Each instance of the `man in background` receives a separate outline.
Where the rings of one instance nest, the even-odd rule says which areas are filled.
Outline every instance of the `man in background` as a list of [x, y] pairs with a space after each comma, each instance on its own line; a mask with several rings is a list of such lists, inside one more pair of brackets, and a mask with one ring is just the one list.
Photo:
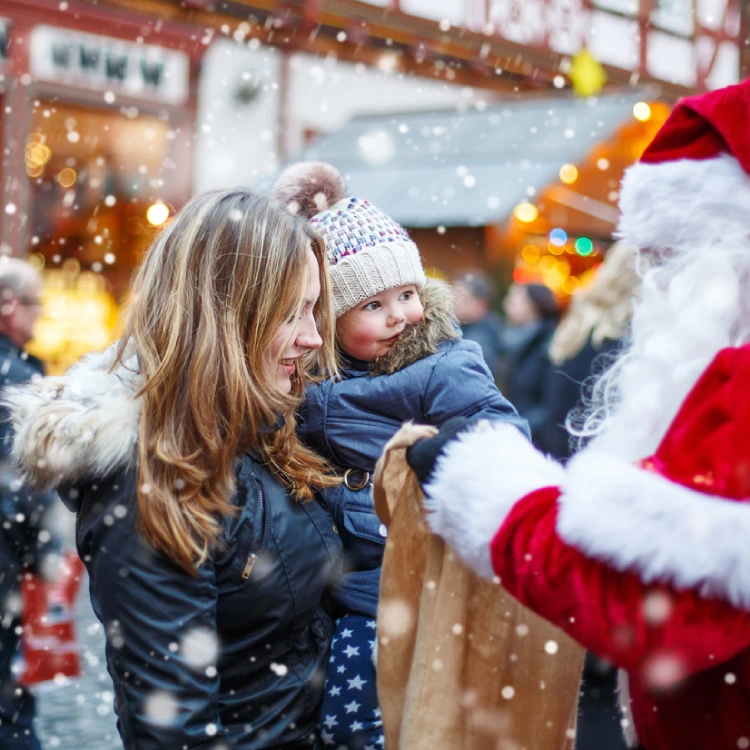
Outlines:
[[495, 286], [487, 274], [477, 269], [468, 269], [461, 272], [454, 280], [452, 284], [455, 296], [455, 309], [465, 338], [474, 341], [480, 345], [484, 358], [498, 386], [504, 381], [507, 367], [507, 354], [504, 339], [504, 323], [490, 308], [495, 295]]
[[[13, 661], [17, 654], [21, 637], [21, 579], [26, 572], [35, 572], [47, 577], [55, 575], [59, 549], [58, 537], [49, 526], [49, 516], [56, 498], [54, 493], [32, 493], [19, 481], [10, 458], [12, 431], [4, 409], [0, 408], [0, 747], [6, 750], [42, 750], [33, 728], [35, 701], [34, 696], [18, 683], [12, 672]], [[26, 352], [25, 348], [32, 337], [36, 322], [41, 312], [42, 281], [38, 273], [25, 261], [3, 256], [0, 260], [0, 396], [4, 387], [28, 381], [43, 374], [42, 362]]]

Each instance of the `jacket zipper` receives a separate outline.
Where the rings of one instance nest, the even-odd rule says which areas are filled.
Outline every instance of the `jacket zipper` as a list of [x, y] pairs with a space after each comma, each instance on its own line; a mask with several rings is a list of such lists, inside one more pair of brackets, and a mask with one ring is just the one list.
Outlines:
[[258, 481], [259, 497], [259, 511], [258, 516], [260, 520], [253, 544], [253, 549], [258, 550], [249, 554], [242, 572], [241, 576], [243, 580], [248, 580], [250, 577], [260, 551], [265, 547], [269, 532], [270, 522], [267, 518], [266, 499], [263, 491], [262, 484]]
[[242, 575], [243, 580], [247, 580], [250, 576], [253, 568], [257, 559], [257, 555], [255, 553], [251, 553], [248, 558], [245, 566], [243, 570]]

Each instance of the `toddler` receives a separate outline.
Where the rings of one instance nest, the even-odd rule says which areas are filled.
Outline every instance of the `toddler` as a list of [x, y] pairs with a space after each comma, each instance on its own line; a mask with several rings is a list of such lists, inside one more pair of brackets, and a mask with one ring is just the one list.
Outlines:
[[376, 677], [373, 656], [381, 563], [387, 530], [374, 512], [370, 477], [386, 443], [406, 420], [439, 426], [456, 416], [508, 421], [527, 433], [527, 425], [497, 389], [477, 343], [461, 340], [448, 285], [426, 279], [419, 252], [403, 228], [365, 200], [347, 197], [344, 180], [334, 167], [317, 161], [292, 166], [279, 178], [273, 196], [309, 219], [324, 240], [330, 265], [338, 344], [342, 367], [341, 378], [311, 385], [299, 419], [302, 438], [339, 468], [344, 483], [323, 493], [343, 542], [346, 561], [346, 571], [333, 593], [336, 620], [321, 716], [323, 744], [357, 750], [384, 746], [376, 689]]

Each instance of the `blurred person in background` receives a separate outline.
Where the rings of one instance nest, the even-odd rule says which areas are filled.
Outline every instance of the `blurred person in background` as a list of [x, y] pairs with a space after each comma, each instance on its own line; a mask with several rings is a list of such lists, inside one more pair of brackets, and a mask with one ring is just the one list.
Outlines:
[[[537, 441], [538, 448], [560, 460], [568, 459], [573, 451], [570, 427], [575, 432], [576, 414], [575, 409], [590, 400], [592, 383], [614, 360], [629, 330], [634, 300], [640, 286], [640, 278], [636, 270], [636, 250], [631, 246], [616, 242], [611, 246], [592, 283], [574, 296], [569, 309], [556, 330], [549, 347], [551, 366], [545, 392], [546, 419]], [[586, 659], [579, 703], [576, 743], [577, 750], [626, 750], [621, 721], [622, 716], [616, 697], [617, 678], [616, 667], [589, 652]]]
[[[16, 681], [12, 668], [21, 640], [20, 630], [22, 609], [21, 579], [25, 572], [31, 571], [47, 577], [55, 577], [61, 544], [53, 526], [55, 493], [32, 493], [20, 482], [10, 458], [13, 435], [6, 410], [0, 407], [0, 608], [0, 745], [4, 750], [41, 749], [34, 731], [35, 697]], [[26, 262], [15, 258], [0, 257], [0, 390], [43, 376], [43, 363], [24, 350], [33, 335], [35, 324], [41, 312], [42, 281], [38, 273]]]
[[307, 367], [336, 372], [330, 294], [322, 241], [306, 222], [251, 190], [213, 191], [191, 199], [155, 239], [136, 273], [122, 340], [103, 353], [90, 355], [61, 376], [18, 387], [6, 395], [15, 431], [14, 457], [38, 485], [59, 486], [62, 501], [77, 514], [77, 547], [88, 571], [93, 609], [105, 629], [107, 668], [113, 680], [119, 731], [125, 750], [224, 750], [321, 749], [317, 721], [333, 627], [324, 599], [340, 559], [341, 541], [315, 490], [338, 484], [323, 460], [297, 440], [294, 414], [308, 382]]
[[571, 437], [566, 420], [581, 401], [586, 399], [596, 375], [601, 374], [614, 359], [629, 329], [634, 298], [640, 286], [640, 278], [635, 270], [636, 254], [634, 248], [615, 242], [608, 251], [591, 284], [576, 294], [572, 299], [570, 307], [554, 333], [549, 348], [549, 359], [551, 363], [545, 388], [545, 422], [539, 433], [537, 447], [560, 460], [566, 460], [572, 453]]
[[459, 273], [452, 283], [454, 294], [455, 313], [459, 321], [464, 338], [475, 342], [480, 345], [485, 360], [497, 384], [503, 383], [507, 366], [506, 355], [506, 345], [504, 341], [504, 325], [500, 318], [490, 308], [496, 293], [494, 284], [487, 274], [478, 269], [468, 269]]
[[550, 366], [548, 356], [548, 348], [560, 316], [559, 308], [551, 290], [542, 284], [523, 284], [513, 283], [509, 289], [503, 303], [507, 323], [506, 340], [508, 347], [508, 367], [503, 394], [514, 404], [520, 415], [528, 421], [532, 436], [532, 442], [536, 441], [545, 424], [544, 394]]

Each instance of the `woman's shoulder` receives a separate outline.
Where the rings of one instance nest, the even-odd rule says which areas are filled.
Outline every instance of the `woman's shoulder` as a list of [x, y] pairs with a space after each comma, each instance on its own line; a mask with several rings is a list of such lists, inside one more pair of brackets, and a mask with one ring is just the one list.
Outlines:
[[141, 383], [134, 357], [112, 369], [117, 354], [114, 346], [104, 352], [88, 356], [72, 367], [64, 376], [43, 378], [4, 390], [2, 402], [9, 412], [14, 434], [12, 455], [33, 485], [40, 488], [81, 485], [108, 477], [134, 466], [142, 401], [138, 395]]

